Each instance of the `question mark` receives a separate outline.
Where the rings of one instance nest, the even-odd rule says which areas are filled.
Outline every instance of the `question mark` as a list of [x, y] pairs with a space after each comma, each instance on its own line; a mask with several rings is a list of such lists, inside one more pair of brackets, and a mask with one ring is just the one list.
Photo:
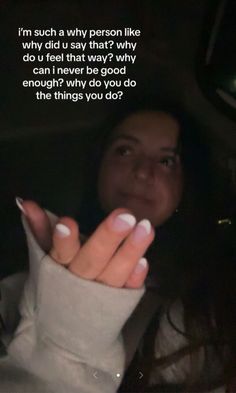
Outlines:
[[60, 86], [61, 87], [64, 81], [64, 79], [62, 78], [57, 79], [59, 80]]
[[118, 91], [117, 94], [119, 95], [119, 99], [121, 99], [123, 94], [123, 92], [122, 91]]
[[114, 46], [114, 41], [113, 40], [109, 40], [108, 42], [110, 46], [110, 49], [112, 49], [113, 44]]
[[109, 60], [110, 61], [111, 61], [113, 57], [113, 54], [111, 53], [108, 54]]

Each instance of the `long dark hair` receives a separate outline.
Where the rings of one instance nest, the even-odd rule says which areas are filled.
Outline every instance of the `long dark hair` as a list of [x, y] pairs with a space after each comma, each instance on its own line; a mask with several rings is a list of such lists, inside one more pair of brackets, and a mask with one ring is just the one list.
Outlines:
[[[157, 385], [150, 390], [158, 392], [167, 391], [205, 391], [226, 383], [231, 379], [236, 359], [236, 309], [234, 303], [236, 296], [236, 268], [234, 256], [226, 246], [216, 224], [217, 218], [217, 212], [214, 196], [214, 185], [210, 162], [210, 151], [203, 131], [192, 117], [177, 109], [177, 105], [152, 105], [153, 100], [148, 100], [144, 103], [136, 104], [112, 115], [95, 142], [96, 148], [92, 155], [93, 159], [88, 167], [88, 186], [84, 198], [83, 208], [79, 217], [80, 226], [85, 233], [91, 233], [104, 216], [97, 198], [97, 176], [100, 164], [104, 151], [109, 144], [109, 139], [114, 128], [132, 113], [147, 110], [164, 111], [176, 119], [180, 125], [180, 138], [181, 154], [185, 177], [185, 191], [180, 205], [177, 212], [161, 227], [157, 229], [156, 240], [147, 252], [147, 256], [151, 266], [149, 277], [156, 285], [150, 290], [156, 290], [163, 300], [163, 309], [172, 327], [188, 339], [188, 345], [164, 359], [156, 360], [153, 353], [154, 343], [159, 318], [155, 317], [147, 331], [148, 339], [150, 348], [145, 359], [140, 360], [145, 363], [146, 381], [152, 368], [167, 366], [174, 363], [187, 354], [191, 355], [192, 363], [191, 373], [184, 384], [167, 386]], [[171, 312], [172, 306], [177, 299], [181, 301], [183, 306], [184, 331], [179, 331], [178, 327], [172, 322]], [[209, 374], [209, 378], [200, 373], [196, 377], [195, 372], [200, 347], [204, 349], [205, 360], [204, 364], [205, 374]], [[218, 375], [212, 375], [210, 353], [219, 360], [221, 367]], [[131, 391], [138, 391], [139, 387], [131, 382]], [[128, 391], [129, 383], [123, 385], [124, 391]], [[144, 390], [148, 391], [146, 385]]]

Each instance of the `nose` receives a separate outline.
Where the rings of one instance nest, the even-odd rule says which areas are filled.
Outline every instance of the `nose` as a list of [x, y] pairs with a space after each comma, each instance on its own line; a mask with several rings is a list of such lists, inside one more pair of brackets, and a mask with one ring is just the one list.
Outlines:
[[151, 183], [154, 181], [155, 177], [155, 164], [152, 159], [151, 159], [147, 157], [142, 157], [144, 158], [140, 158], [134, 163], [134, 167], [133, 169], [135, 178], [138, 180], [143, 181], [147, 181], [145, 182]]

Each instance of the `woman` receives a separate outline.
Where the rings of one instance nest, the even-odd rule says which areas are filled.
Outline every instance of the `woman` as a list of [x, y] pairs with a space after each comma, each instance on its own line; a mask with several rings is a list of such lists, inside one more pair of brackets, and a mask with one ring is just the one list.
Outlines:
[[[105, 145], [98, 176], [98, 198], [101, 211], [109, 215], [82, 247], [78, 239], [78, 228], [75, 221], [66, 217], [60, 219], [55, 227], [51, 243], [51, 224], [47, 214], [31, 201], [22, 202], [20, 206], [26, 218], [25, 222], [31, 257], [31, 275], [25, 290], [21, 311], [22, 320], [15, 337], [9, 348], [9, 354], [24, 367], [44, 380], [49, 381], [51, 375], [67, 388], [88, 392], [92, 391], [115, 392], [127, 367], [133, 358], [123, 389], [133, 391], [150, 388], [154, 391], [224, 391], [224, 386], [232, 379], [235, 356], [234, 314], [225, 309], [225, 300], [233, 302], [233, 286], [219, 290], [220, 280], [232, 279], [235, 270], [229, 258], [222, 263], [223, 253], [219, 254], [214, 243], [215, 233], [212, 214], [204, 215], [211, 205], [207, 203], [204, 187], [211, 187], [202, 176], [208, 168], [201, 169], [201, 163], [195, 154], [202, 155], [203, 151], [186, 128], [186, 124], [177, 113], [161, 110], [141, 110], [128, 115], [114, 128]], [[142, 257], [154, 239], [153, 227], [157, 228], [157, 238], [147, 253], [148, 261]], [[143, 349], [133, 356], [141, 341]], [[146, 278], [147, 289], [144, 295], [143, 285]], [[28, 224], [38, 242], [31, 236]], [[122, 346], [121, 330], [125, 338]], [[47, 257], [42, 250], [50, 252]], [[66, 265], [68, 269], [64, 269], [59, 265]], [[55, 367], [50, 366], [50, 358]], [[152, 338], [148, 344], [147, 337]], [[147, 386], [142, 387], [143, 380]]]

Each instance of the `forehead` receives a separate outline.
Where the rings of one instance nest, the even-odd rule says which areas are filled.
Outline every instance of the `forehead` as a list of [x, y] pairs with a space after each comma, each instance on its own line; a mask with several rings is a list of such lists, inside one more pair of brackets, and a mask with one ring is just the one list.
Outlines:
[[150, 144], [166, 144], [176, 146], [179, 138], [180, 126], [177, 120], [169, 114], [161, 111], [143, 111], [132, 114], [126, 118], [114, 129], [113, 133], [113, 137], [125, 136], [125, 135], [134, 137], [144, 143], [146, 142]]

